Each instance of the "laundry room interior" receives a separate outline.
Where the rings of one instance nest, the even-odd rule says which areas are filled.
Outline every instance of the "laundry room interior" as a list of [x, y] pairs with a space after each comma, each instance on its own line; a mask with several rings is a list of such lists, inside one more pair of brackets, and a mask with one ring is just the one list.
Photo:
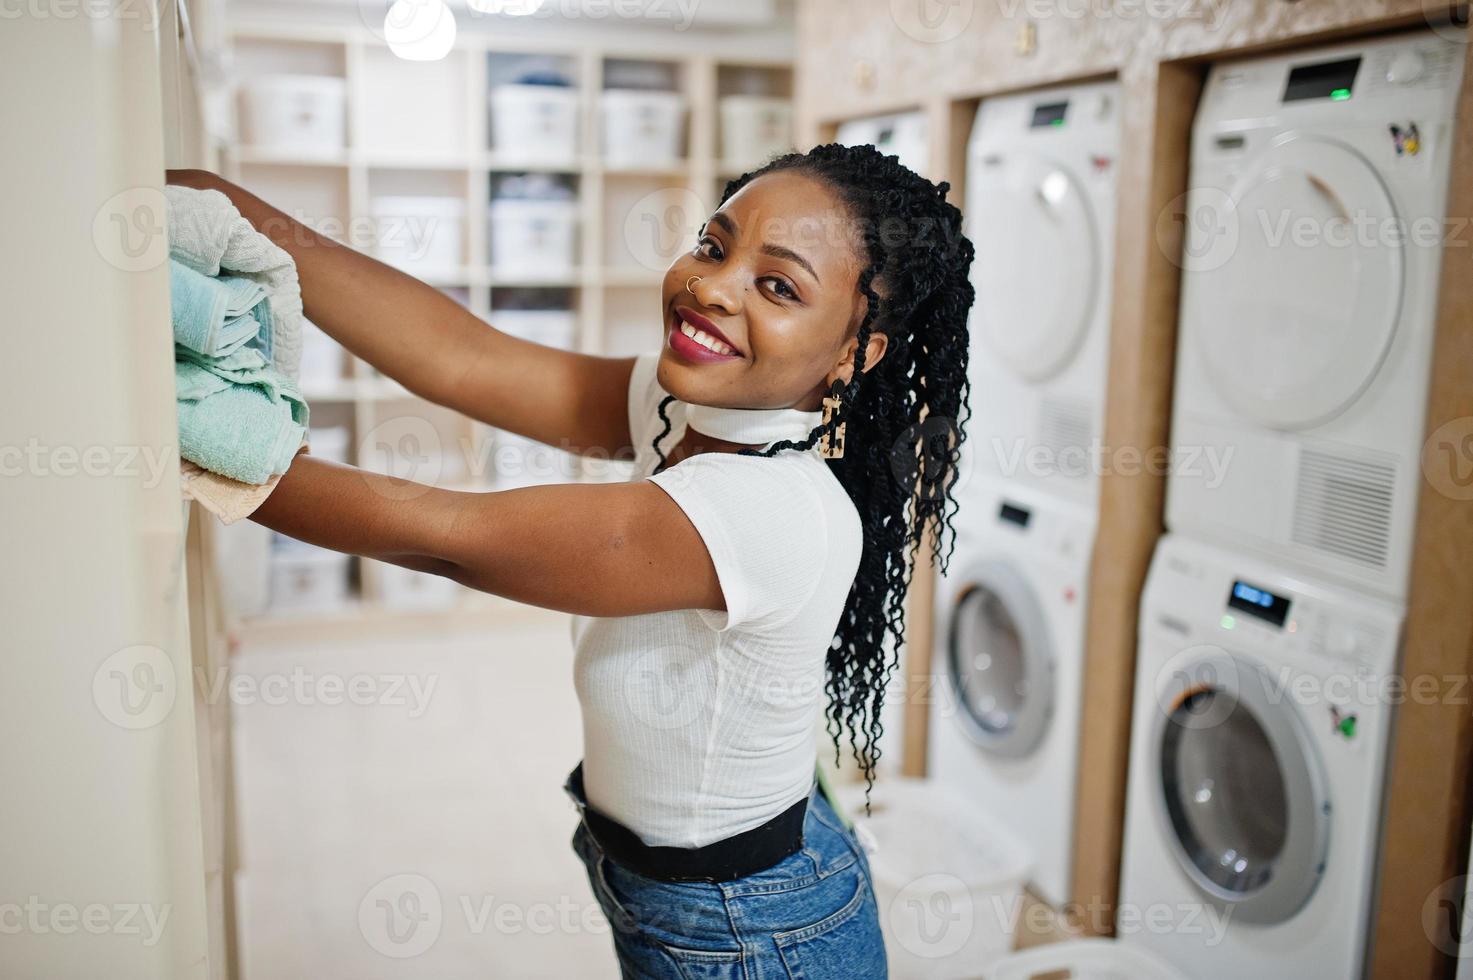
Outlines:
[[[1473, 63], [1468, 4], [1451, 0], [36, 0], [0, 14], [6, 155], [8, 332], [0, 432], [7, 630], [0, 718], [0, 977], [279, 978], [893, 977], [897, 980], [1473, 980]], [[755, 852], [762, 817], [695, 845], [641, 835], [618, 820], [695, 821], [719, 812], [799, 814], [812, 883], [826, 877], [811, 823], [834, 813], [857, 887], [750, 942], [735, 903], [781, 865], [757, 860], [750, 878], [641, 875], [621, 865]], [[699, 464], [742, 445], [822, 460], [816, 504], [852, 498], [863, 548], [797, 519], [739, 535], [710, 508], [785, 471], [733, 459], [726, 496], [694, 497]], [[771, 292], [772, 274], [725, 293], [720, 250], [820, 294], [793, 212], [833, 200], [845, 231], [807, 242], [824, 277], [843, 269], [855, 321], [823, 351], [795, 337], [822, 307]], [[859, 569], [842, 580], [801, 690], [765, 654], [803, 655], [795, 636], [836, 577], [799, 574], [799, 553]], [[701, 888], [726, 904], [732, 943], [687, 934]], [[753, 669], [775, 732], [744, 715], [729, 663]], [[696, 401], [699, 378], [742, 376], [767, 400]], [[802, 797], [724, 768], [766, 776], [797, 757]], [[785, 241], [744, 251], [736, 215]], [[870, 915], [883, 946], [833, 938]], [[910, 236], [870, 266], [891, 219]], [[757, 409], [774, 428], [737, 429], [737, 409]], [[675, 917], [649, 924], [639, 885]], [[764, 620], [759, 605], [786, 600], [798, 613]]]

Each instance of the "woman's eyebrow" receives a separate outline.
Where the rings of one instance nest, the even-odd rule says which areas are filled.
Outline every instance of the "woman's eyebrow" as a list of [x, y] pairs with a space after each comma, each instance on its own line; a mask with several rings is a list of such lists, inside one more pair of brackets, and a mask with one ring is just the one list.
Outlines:
[[738, 227], [733, 219], [723, 212], [717, 212], [713, 214], [708, 220], [708, 224], [716, 224], [733, 237], [737, 237], [738, 233]]
[[770, 244], [764, 244], [759, 250], [765, 254], [794, 262], [804, 268], [815, 281], [821, 284], [821, 280], [809, 262], [797, 252], [783, 246]]

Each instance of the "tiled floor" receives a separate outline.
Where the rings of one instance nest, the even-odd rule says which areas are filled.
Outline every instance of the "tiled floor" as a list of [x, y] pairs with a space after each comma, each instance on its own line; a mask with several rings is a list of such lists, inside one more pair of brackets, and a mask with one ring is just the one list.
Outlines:
[[440, 980], [617, 977], [607, 930], [568, 842], [577, 818], [560, 785], [582, 751], [566, 616], [548, 613], [514, 626], [482, 627], [432, 637], [365, 635], [335, 642], [246, 648], [235, 659], [234, 727], [240, 873], [237, 883], [243, 980], [425, 978]]

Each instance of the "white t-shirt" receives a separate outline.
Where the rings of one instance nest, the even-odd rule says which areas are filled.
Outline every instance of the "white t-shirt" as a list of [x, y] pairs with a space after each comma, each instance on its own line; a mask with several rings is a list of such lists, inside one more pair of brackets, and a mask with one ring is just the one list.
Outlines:
[[[637, 356], [627, 402], [636, 457], [634, 479], [651, 479], [681, 507], [705, 542], [722, 587], [727, 610], [688, 609], [624, 617], [573, 617], [575, 683], [583, 714], [585, 791], [591, 806], [629, 827], [649, 846], [699, 847], [763, 824], [808, 794], [815, 772], [818, 721], [824, 702], [825, 661], [860, 562], [863, 528], [855, 506], [816, 448], [806, 452], [787, 449], [767, 459], [723, 452], [696, 454], [650, 477], [659, 460], [651, 444], [663, 426], [656, 409], [666, 394], [655, 379], [659, 350]], [[676, 400], [666, 410], [673, 426], [660, 442], [667, 455], [685, 433], [684, 403]]]

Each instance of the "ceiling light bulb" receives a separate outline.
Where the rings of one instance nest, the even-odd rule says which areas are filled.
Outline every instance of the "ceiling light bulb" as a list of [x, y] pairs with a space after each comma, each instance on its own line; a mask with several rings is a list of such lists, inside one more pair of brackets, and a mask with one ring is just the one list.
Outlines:
[[433, 61], [443, 59], [453, 46], [456, 35], [456, 23], [453, 15], [442, 0], [395, 0], [385, 16], [384, 34], [391, 51], [400, 58], [413, 61]]

